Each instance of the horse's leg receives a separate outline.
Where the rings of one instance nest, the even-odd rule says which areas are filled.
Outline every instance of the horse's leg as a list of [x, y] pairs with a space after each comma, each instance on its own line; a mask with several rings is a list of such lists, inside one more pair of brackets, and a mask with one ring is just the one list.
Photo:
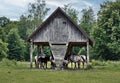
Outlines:
[[74, 69], [76, 69], [76, 62], [74, 62], [75, 66], [74, 65]]
[[45, 67], [45, 63], [43, 61], [43, 70]]
[[67, 67], [68, 69], [68, 62], [66, 61], [64, 65], [66, 69]]
[[39, 62], [39, 68], [42, 68], [42, 62]]
[[78, 62], [78, 69], [80, 69], [80, 62]]
[[40, 68], [42, 68], [42, 65], [40, 61]]
[[38, 69], [39, 67], [39, 62], [37, 60], [37, 65], [36, 65]]
[[41, 67], [43, 70], [44, 66], [44, 63], [42, 61], [41, 63]]
[[53, 61], [51, 61], [51, 67], [53, 70], [56, 66], [55, 62]]
[[73, 65], [71, 61], [71, 68], [73, 68]]
[[51, 60], [51, 69], [53, 69], [53, 62]]
[[46, 70], [47, 68], [47, 61], [46, 63]]
[[38, 62], [36, 60], [36, 68], [38, 68]]
[[43, 63], [42, 61], [41, 64], [41, 68], [44, 68]]
[[45, 69], [47, 69], [47, 63], [46, 62], [44, 63]]
[[35, 61], [35, 64], [36, 68], [39, 68], [39, 62], [37, 61]]
[[37, 68], [36, 64], [36, 60], [35, 63], [35, 68]]
[[46, 61], [44, 64], [44, 69], [46, 69]]
[[83, 66], [83, 70], [84, 68], [84, 62], [82, 62]]

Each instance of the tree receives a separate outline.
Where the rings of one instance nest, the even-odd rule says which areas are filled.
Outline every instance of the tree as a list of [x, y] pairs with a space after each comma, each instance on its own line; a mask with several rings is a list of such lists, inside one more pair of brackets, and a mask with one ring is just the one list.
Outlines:
[[7, 49], [8, 44], [4, 42], [0, 39], [0, 61], [2, 58], [6, 58], [7, 57], [8, 47]]
[[7, 49], [8, 43], [4, 42], [6, 41], [6, 36], [4, 30], [4, 28], [0, 26], [0, 60], [2, 60], [2, 58], [6, 58], [7, 57], [8, 47]]
[[9, 33], [7, 43], [8, 41], [8, 49], [9, 49], [7, 58], [10, 59], [14, 59], [18, 61], [25, 59], [24, 58], [24, 42], [20, 37], [18, 33], [18, 30], [16, 29], [11, 29]]
[[101, 8], [98, 14], [98, 27], [95, 28], [94, 33], [94, 39], [96, 40], [95, 51], [97, 57], [95, 58], [101, 58], [105, 60], [120, 60], [120, 35], [119, 36], [120, 32], [120, 11], [119, 13], [120, 9], [120, 1], [118, 0], [117, 0], [114, 2], [108, 1], [103, 3], [101, 6]]
[[47, 56], [51, 56], [52, 54], [51, 50], [49, 46], [45, 46], [44, 49], [44, 54]]
[[9, 19], [3, 16], [4, 17], [0, 17], [0, 25], [1, 27], [5, 27], [10, 21]]
[[27, 19], [28, 18], [23, 15], [21, 15], [20, 20], [18, 24], [18, 29], [20, 37], [24, 40], [26, 40], [28, 37], [28, 33], [27, 32], [29, 28], [30, 24], [27, 23], [29, 23]]
[[28, 17], [32, 24], [32, 28], [35, 29], [39, 26], [40, 26], [40, 25], [43, 21], [45, 18], [45, 17], [50, 9], [51, 8], [46, 8], [46, 5], [45, 0], [35, 0], [35, 3], [29, 3], [28, 11], [29, 13]]
[[[10, 23], [10, 20], [8, 18], [5, 17], [0, 17], [0, 38], [3, 42], [6, 42], [6, 35], [8, 35], [6, 34], [6, 29], [5, 28]], [[7, 33], [9, 33], [7, 32]]]
[[5, 31], [4, 33], [4, 28], [0, 27], [0, 38], [4, 43], [6, 39]]
[[87, 53], [86, 52], [86, 48], [85, 47], [81, 47], [78, 53], [78, 55], [86, 55]]
[[89, 9], [83, 9], [82, 12], [83, 13], [80, 23], [81, 28], [83, 28], [86, 32], [86, 33], [90, 35], [92, 28], [95, 23], [94, 13], [92, 8], [90, 6]]
[[66, 4], [68, 5], [64, 5], [63, 9], [66, 14], [68, 14], [68, 16], [70, 16], [73, 21], [77, 23], [79, 22], [78, 14], [80, 13], [76, 10], [77, 9], [72, 8], [71, 4]]
[[26, 43], [25, 42], [24, 54], [24, 60], [26, 61], [30, 61], [30, 55], [29, 57], [30, 51], [30, 45]]
[[9, 33], [11, 29], [17, 29], [18, 27], [18, 22], [16, 21], [10, 21], [4, 28], [5, 35], [9, 35], [7, 34]]

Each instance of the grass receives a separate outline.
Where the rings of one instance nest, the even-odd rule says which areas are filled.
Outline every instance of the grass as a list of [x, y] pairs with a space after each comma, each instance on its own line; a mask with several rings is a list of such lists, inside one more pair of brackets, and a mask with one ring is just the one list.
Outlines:
[[115, 62], [107, 61], [109, 62], [105, 62], [104, 61], [105, 65], [101, 65], [102, 61], [99, 66], [98, 62], [94, 62], [93, 69], [89, 70], [72, 71], [60, 70], [62, 71], [55, 70], [57, 71], [49, 70], [45, 70], [33, 69], [29, 69], [29, 62], [18, 62], [6, 60], [0, 62], [0, 83], [120, 83], [120, 62]]

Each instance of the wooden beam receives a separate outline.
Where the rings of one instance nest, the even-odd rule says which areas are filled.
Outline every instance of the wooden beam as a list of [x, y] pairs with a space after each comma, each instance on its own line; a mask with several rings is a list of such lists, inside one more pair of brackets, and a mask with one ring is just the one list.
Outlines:
[[90, 56], [89, 51], [89, 40], [87, 43], [87, 69], [89, 69], [90, 68], [89, 57]]
[[32, 63], [32, 59], [33, 51], [33, 44], [31, 40], [30, 52], [30, 67], [31, 69], [33, 67]]

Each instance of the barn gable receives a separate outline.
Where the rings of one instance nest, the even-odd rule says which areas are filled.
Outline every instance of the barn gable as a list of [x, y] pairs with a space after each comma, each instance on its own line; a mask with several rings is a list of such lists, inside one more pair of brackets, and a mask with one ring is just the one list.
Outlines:
[[71, 18], [64, 13], [61, 8], [58, 7], [48, 19], [44, 22], [43, 23], [37, 30], [36, 28], [36, 32], [35, 30], [32, 35], [31, 35], [28, 40], [29, 42], [31, 38], [34, 43], [41, 42], [47, 42], [51, 43], [56, 44], [60, 43], [65, 44], [69, 42], [87, 42], [89, 39], [90, 44], [93, 45], [93, 41], [79, 26], [71, 20]]

